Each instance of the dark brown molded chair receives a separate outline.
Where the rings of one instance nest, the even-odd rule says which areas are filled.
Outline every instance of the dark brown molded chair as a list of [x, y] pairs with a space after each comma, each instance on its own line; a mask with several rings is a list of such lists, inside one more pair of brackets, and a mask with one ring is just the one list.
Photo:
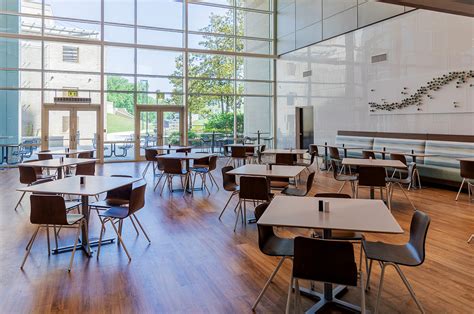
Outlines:
[[253, 147], [246, 147], [246, 153], [247, 157], [252, 159], [254, 157], [255, 153], [255, 148]]
[[[155, 176], [159, 176], [159, 178], [156, 184], [155, 183], [154, 192], [163, 178], [163, 173], [164, 169], [163, 160], [162, 158], [156, 158], [156, 171], [160, 173], [156, 174], [155, 175]], [[162, 154], [158, 154], [157, 157], [162, 156], [167, 154], [164, 153], [160, 153]]]
[[337, 165], [335, 160], [331, 160], [330, 162], [333, 173], [333, 176], [336, 181], [339, 181], [344, 182], [340, 188], [339, 187], [338, 194], [342, 191], [344, 187], [347, 182], [350, 182], [351, 187], [352, 195], [355, 196], [356, 189], [358, 177], [357, 175], [349, 174], [351, 175], [342, 174], [338, 169], [338, 165]]
[[374, 260], [381, 265], [381, 274], [375, 310], [376, 314], [379, 308], [380, 298], [383, 287], [384, 274], [386, 266], [393, 266], [397, 271], [418, 307], [421, 312], [424, 313], [423, 307], [416, 297], [412, 287], [403, 273], [399, 265], [414, 267], [421, 265], [424, 261], [425, 257], [425, 247], [426, 237], [430, 223], [430, 217], [424, 213], [418, 210], [413, 213], [410, 228], [410, 238], [408, 243], [402, 245], [398, 244], [390, 244], [382, 242], [374, 242], [363, 240], [362, 242], [366, 258], [370, 260], [370, 264], [367, 268], [367, 288], [369, 287], [372, 264]]
[[156, 149], [146, 148], [145, 151], [145, 159], [147, 162], [147, 163], [142, 174], [142, 176], [144, 179], [149, 167], [152, 166], [153, 172], [153, 177], [157, 176], [156, 175], [156, 164], [157, 160], [156, 155], [157, 157], [157, 151]]
[[245, 146], [239, 147], [241, 146], [231, 146], [231, 157], [229, 160], [227, 165], [231, 162], [232, 162], [234, 167], [236, 167], [236, 162], [237, 160], [237, 165], [244, 164], [245, 166], [247, 158], [246, 149], [246, 147]]
[[90, 159], [94, 158], [94, 152], [92, 151], [88, 152], [82, 152], [78, 154], [77, 158], [86, 159]]
[[[25, 163], [18, 166], [20, 177], [20, 183], [25, 184], [28, 186], [32, 185], [43, 180], [52, 178], [52, 176], [47, 176], [43, 175], [41, 171], [41, 167], [36, 167], [25, 165], [24, 164], [28, 162], [25, 162]], [[26, 193], [27, 192], [23, 192], [21, 196], [14, 209], [16, 210], [20, 204]], [[33, 161], [28, 161], [31, 162]]]
[[[46, 228], [48, 241], [48, 256], [50, 252], [49, 230], [50, 226], [60, 226], [64, 228], [77, 228], [74, 246], [70, 260], [68, 271], [71, 270], [74, 257], [82, 226], [86, 230], [85, 234], [87, 238], [87, 222], [82, 214], [68, 214], [66, 210], [64, 199], [62, 196], [54, 195], [40, 195], [36, 194], [30, 196], [31, 207], [30, 222], [38, 226], [31, 239], [30, 238], [30, 243], [27, 247], [27, 251], [20, 268], [23, 269], [25, 263], [27, 258], [30, 253], [39, 230], [42, 226]], [[90, 248], [88, 244], [88, 251], [90, 255]], [[87, 245], [89, 242], [87, 239]]]
[[[253, 312], [273, 279], [281, 267], [285, 259], [293, 257], [294, 245], [293, 239], [281, 238], [275, 234], [272, 226], [257, 225], [258, 231], [258, 243], [260, 251], [265, 255], [277, 257], [282, 257], [267, 281], [257, 298], [252, 307]], [[259, 205], [255, 209], [255, 215], [257, 222], [268, 207], [269, 203], [264, 203]]]
[[180, 148], [182, 149], [177, 149], [176, 152], [179, 153], [191, 153], [191, 150], [193, 149], [189, 148]]
[[[393, 160], [397, 160], [401, 162], [405, 165], [407, 165], [407, 161], [405, 155], [402, 154], [390, 153], [390, 159]], [[402, 177], [402, 173], [405, 172], [406, 174], [406, 171], [402, 169], [393, 169], [393, 172], [391, 177], [394, 177], [397, 172], [398, 172], [400, 180]]]
[[261, 145], [259, 149], [257, 149], [257, 162], [260, 164], [262, 164], [262, 160], [263, 152], [265, 151], [266, 147], [266, 145]]
[[[296, 237], [294, 240], [294, 249], [293, 268], [291, 278], [289, 285], [286, 309], [286, 314], [290, 313], [290, 303], [294, 284], [295, 298], [294, 302], [296, 310], [291, 312], [298, 313], [302, 312], [301, 307], [299, 285], [299, 279], [350, 286], [357, 286], [360, 279], [361, 297], [361, 313], [366, 313], [365, 302], [365, 294], [363, 273], [357, 270], [352, 243], [343, 241], [336, 241], [302, 237]], [[334, 298], [333, 301], [336, 305], [340, 305], [344, 308], [345, 303]]]
[[130, 199], [129, 206], [127, 207], [120, 206], [112, 207], [101, 213], [100, 214], [102, 224], [97, 254], [97, 258], [99, 258], [100, 251], [102, 238], [105, 230], [105, 223], [110, 222], [118, 238], [120, 243], [124, 249], [130, 261], [132, 260], [127, 249], [122, 239], [121, 232], [118, 231], [116, 224], [117, 223], [121, 226], [124, 219], [129, 218], [133, 221], [134, 218], [135, 220], [147, 239], [149, 243], [151, 242], [147, 234], [142, 225], [135, 214], [138, 210], [142, 209], [145, 205], [145, 197], [146, 183], [142, 181], [139, 185], [133, 188], [130, 195]]
[[[235, 177], [234, 175], [230, 175], [226, 173], [234, 169], [234, 167], [230, 166], [226, 166], [221, 169], [223, 181], [223, 187], [225, 191], [232, 192], [227, 201], [219, 216], [220, 221], [221, 217], [226, 209], [231, 200], [234, 196], [239, 194], [239, 187], [236, 182]], [[236, 208], [239, 205], [237, 204]]]
[[280, 165], [295, 165], [296, 161], [296, 155], [294, 154], [276, 154], [275, 157], [275, 164]]
[[471, 201], [471, 192], [473, 188], [474, 184], [470, 181], [474, 179], [474, 161], [461, 160], [460, 163], [460, 174], [463, 179], [460, 187], [455, 200], [457, 201], [459, 197], [459, 195], [463, 187], [465, 182], [467, 181], [468, 189], [468, 195], [470, 203]]
[[290, 188], [288, 187], [284, 189], [281, 193], [289, 196], [306, 196], [310, 191], [312, 187], [314, 179], [315, 173], [316, 172], [311, 172], [308, 176], [306, 183], [306, 187], [302, 189], [300, 188]]
[[[339, 149], [336, 147], [330, 146], [328, 147], [329, 153], [329, 157], [331, 161], [334, 160], [337, 165], [340, 165], [342, 161], [341, 157], [340, 156]], [[328, 170], [329, 171], [332, 167], [332, 162], [331, 165]], [[344, 168], [344, 166], [342, 166], [341, 170], [345, 169]]]
[[242, 223], [245, 224], [247, 223], [246, 212], [247, 211], [246, 204], [248, 201], [257, 202], [271, 202], [272, 196], [270, 186], [270, 180], [265, 177], [258, 177], [242, 176], [240, 178], [240, 182], [239, 203], [237, 204], [238, 210], [236, 219], [234, 227], [234, 232], [235, 232], [237, 224], [239, 217], [239, 213], [242, 217]]
[[[38, 159], [41, 160], [46, 160], [53, 159], [53, 155], [51, 154], [38, 154]], [[40, 153], [43, 153], [50, 152], [50, 150], [41, 150]]]
[[[167, 185], [170, 192], [173, 192], [173, 178], [176, 176], [180, 177], [182, 186], [184, 190], [183, 195], [187, 192], [185, 187], [188, 185], [190, 175], [186, 168], [184, 168], [182, 163], [180, 159], [175, 159], [161, 158], [161, 162], [163, 165], [163, 175], [165, 176], [165, 180], [161, 189], [160, 196], [161, 196], [166, 185]], [[183, 176], [185, 180], [183, 186]], [[155, 187], [156, 190], [156, 187], [158, 184]]]
[[390, 204], [392, 199], [394, 188], [396, 186], [398, 186], [403, 193], [406, 198], [410, 203], [413, 209], [416, 210], [415, 206], [408, 196], [403, 187], [402, 184], [406, 184], [408, 185], [408, 189], [410, 188], [413, 182], [413, 175], [416, 170], [416, 164], [412, 162], [408, 166], [407, 176], [405, 178], [387, 177], [386, 180], [390, 185], [389, 186], [389, 192]]
[[[90, 207], [100, 209], [105, 209], [116, 206], [120, 206], [129, 205], [130, 197], [132, 189], [132, 184], [124, 186], [108, 191], [104, 200], [96, 202], [90, 204]], [[132, 178], [132, 176], [128, 175], [111, 175], [111, 177], [115, 177]]]
[[381, 199], [384, 200], [383, 188], [386, 192], [388, 206], [391, 211], [391, 202], [389, 193], [390, 185], [386, 177], [386, 173], [385, 168], [381, 167], [359, 167], [359, 171], [358, 182], [356, 192], [356, 198], [358, 198], [359, 190], [360, 187], [379, 188]]
[[365, 159], [376, 159], [375, 154], [373, 151], [367, 151], [363, 150], [362, 153], [362, 158]]
[[213, 155], [207, 161], [208, 165], [193, 166], [193, 168], [191, 169], [194, 174], [194, 178], [192, 184], [192, 188], [191, 190], [193, 195], [196, 178], [199, 175], [201, 178], [201, 183], [202, 187], [200, 188], [205, 188], [208, 192], [210, 196], [210, 191], [207, 186], [207, 176], [209, 175], [212, 186], [215, 183], [218, 189], [217, 183], [212, 175], [211, 171], [215, 170], [217, 167], [217, 155]]
[[95, 167], [96, 163], [94, 160], [93, 162], [83, 163], [84, 164], [79, 164], [76, 166], [76, 170], [75, 174], [76, 176], [83, 175], [87, 175], [94, 176], [95, 174]]

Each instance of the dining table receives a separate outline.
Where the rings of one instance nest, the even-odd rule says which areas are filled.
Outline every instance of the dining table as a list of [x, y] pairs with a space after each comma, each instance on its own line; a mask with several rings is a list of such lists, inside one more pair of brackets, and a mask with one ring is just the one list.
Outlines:
[[270, 170], [270, 165], [252, 164], [247, 164], [240, 167], [234, 169], [227, 172], [227, 174], [231, 175], [242, 176], [261, 176], [271, 178], [294, 178], [296, 177], [307, 168], [302, 166], [280, 165], [272, 165]]
[[59, 158], [43, 160], [39, 160], [31, 162], [19, 164], [19, 166], [28, 166], [39, 167], [48, 169], [57, 169], [57, 179], [63, 179], [63, 169], [72, 166], [94, 162], [95, 162], [99, 159], [79, 158], [63, 158]]
[[[87, 247], [88, 237], [90, 246], [98, 246], [98, 240], [91, 241], [89, 237], [86, 236], [89, 230], [88, 226], [90, 218], [89, 197], [93, 197], [121, 187], [129, 185], [141, 180], [141, 178], [119, 177], [97, 176], [73, 176], [62, 179], [55, 180], [35, 185], [19, 188], [17, 191], [25, 192], [55, 194], [81, 196], [81, 213], [84, 217], [87, 223], [82, 228], [82, 233], [80, 247], [86, 254], [89, 254]], [[53, 250], [53, 254], [55, 254], [72, 251], [74, 245], [59, 247]], [[108, 244], [114, 242], [115, 238], [110, 238], [102, 241], [102, 244]]]
[[308, 152], [308, 150], [306, 149], [270, 149], [262, 151], [262, 154], [289, 154], [298, 155], [302, 155]]
[[166, 151], [168, 155], [169, 153], [170, 155], [171, 151], [175, 151], [183, 149], [189, 150], [193, 148], [192, 146], [171, 145], [158, 145], [160, 146], [155, 146], [147, 147], [147, 149], [155, 149], [158, 151]]
[[344, 158], [348, 158], [348, 150], [364, 150], [364, 148], [363, 147], [353, 146], [347, 146], [344, 144], [341, 145], [337, 144], [333, 144], [331, 145], [326, 142], [323, 144], [311, 144], [320, 147], [324, 147], [324, 170], [330, 169], [328, 164], [329, 160], [328, 148], [330, 147], [334, 147], [343, 150]]
[[[353, 231], [367, 233], [402, 234], [403, 230], [382, 200], [356, 199], [343, 199], [289, 196], [275, 196], [256, 224], [266, 226], [311, 229], [323, 229], [322, 238], [331, 240], [332, 230]], [[341, 295], [346, 291], [347, 287], [339, 285], [334, 287], [329, 283], [324, 283], [323, 293], [316, 292], [312, 285], [310, 289], [300, 287], [300, 292], [304, 295], [313, 298], [317, 301], [306, 313], [312, 313], [317, 312], [330, 303], [335, 303], [357, 311], [361, 310], [359, 306], [340, 299]], [[320, 200], [329, 202], [329, 212], [319, 212], [318, 205]]]
[[44, 155], [63, 156], [69, 157], [72, 155], [77, 155], [83, 153], [89, 153], [94, 152], [97, 150], [95, 149], [67, 149], [69, 150], [63, 149], [57, 149], [59, 150], [42, 151], [35, 153], [38, 155]]

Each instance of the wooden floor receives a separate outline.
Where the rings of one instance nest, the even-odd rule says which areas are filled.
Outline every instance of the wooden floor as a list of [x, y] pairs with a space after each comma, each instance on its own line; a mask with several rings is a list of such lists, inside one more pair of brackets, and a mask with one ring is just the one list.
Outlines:
[[[45, 232], [40, 234], [23, 271], [19, 269], [27, 242], [35, 228], [29, 223], [29, 201], [27, 197], [16, 213], [13, 209], [20, 195], [15, 189], [20, 186], [17, 169], [0, 171], [0, 313], [44, 313], [49, 312], [116, 313], [201, 313], [250, 313], [253, 302], [279, 260], [264, 255], [258, 250], [256, 225], [239, 226], [236, 233], [232, 231], [235, 215], [230, 209], [225, 213], [222, 222], [217, 217], [229, 194], [214, 187], [210, 197], [202, 192], [196, 192], [194, 197], [165, 192], [162, 197], [153, 192], [151, 175], [146, 176], [149, 183], [146, 196], [146, 207], [138, 213], [153, 242], [149, 245], [143, 235], [137, 236], [129, 221], [124, 228], [124, 240], [133, 258], [129, 264], [124, 251], [114, 244], [102, 247], [100, 259], [88, 258], [80, 251], [76, 256], [72, 272], [68, 274], [67, 269], [70, 253], [48, 256]], [[427, 241], [427, 259], [420, 268], [402, 268], [427, 312], [434, 313], [472, 313], [474, 308], [474, 244], [470, 245], [465, 241], [474, 230], [474, 203], [469, 205], [466, 193], [455, 203], [455, 191], [430, 188], [408, 192], [419, 209], [428, 213], [432, 219]], [[393, 268], [387, 270], [382, 298], [381, 313], [416, 313], [418, 309]], [[257, 313], [284, 312], [291, 262], [287, 260], [257, 308]], [[393, 213], [405, 231], [405, 235], [366, 235], [371, 239], [402, 243], [407, 240], [412, 210], [400, 192], [395, 192]], [[98, 174], [129, 174], [138, 176], [146, 163], [119, 163], [99, 166]], [[312, 193], [336, 191], [339, 186], [328, 174], [317, 174]], [[375, 266], [371, 290], [367, 294], [368, 308], [373, 310], [380, 272]], [[358, 303], [359, 291], [350, 287], [343, 299]], [[62, 230], [60, 240], [63, 244], [72, 242], [73, 231]], [[98, 218], [93, 214], [90, 229], [92, 236], [99, 233]], [[312, 301], [305, 299], [303, 305], [309, 307]], [[216, 179], [221, 182], [220, 171], [216, 171]], [[368, 197], [365, 191], [360, 197]], [[112, 229], [106, 231], [111, 235]]]

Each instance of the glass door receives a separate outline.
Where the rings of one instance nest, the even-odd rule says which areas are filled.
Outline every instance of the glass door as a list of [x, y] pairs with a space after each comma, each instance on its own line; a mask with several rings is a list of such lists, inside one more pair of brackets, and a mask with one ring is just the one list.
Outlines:
[[74, 144], [77, 149], [97, 149], [98, 133], [98, 112], [94, 110], [75, 110], [76, 121], [74, 130], [75, 130]]
[[183, 109], [179, 107], [177, 108], [168, 108], [158, 107], [150, 108], [150, 106], [139, 107], [137, 116], [138, 118], [138, 125], [139, 135], [137, 139], [140, 143], [135, 146], [139, 147], [139, 155], [142, 159], [145, 154], [145, 148], [149, 147], [165, 145], [177, 145], [184, 144], [183, 129]]
[[72, 117], [71, 110], [67, 109], [62, 110], [47, 110], [47, 114], [46, 117], [48, 121], [46, 124], [43, 124], [43, 128], [47, 128], [46, 132], [43, 132], [43, 137], [45, 145], [44, 149], [55, 150], [67, 148], [72, 148], [71, 144], [74, 142], [73, 137], [72, 138], [73, 132], [71, 126], [72, 122], [71, 115]]

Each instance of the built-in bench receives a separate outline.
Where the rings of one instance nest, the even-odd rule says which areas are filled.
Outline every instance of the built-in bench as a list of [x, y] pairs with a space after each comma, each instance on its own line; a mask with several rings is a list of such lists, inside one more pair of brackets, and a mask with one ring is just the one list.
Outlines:
[[[457, 158], [470, 158], [474, 157], [474, 136], [464, 135], [448, 135], [428, 134], [406, 133], [362, 132], [358, 131], [339, 131], [335, 143], [338, 145], [354, 146], [363, 148], [360, 150], [348, 150], [348, 157], [361, 157], [361, 153], [362, 149], [383, 151], [384, 147], [387, 152], [411, 152], [437, 155], [424, 158], [417, 158], [417, 166], [422, 177], [426, 180], [444, 184], [457, 185], [462, 181], [460, 174], [460, 164]], [[412, 161], [412, 157], [406, 156], [408, 162]], [[381, 158], [381, 154], [376, 154], [376, 158]]]

